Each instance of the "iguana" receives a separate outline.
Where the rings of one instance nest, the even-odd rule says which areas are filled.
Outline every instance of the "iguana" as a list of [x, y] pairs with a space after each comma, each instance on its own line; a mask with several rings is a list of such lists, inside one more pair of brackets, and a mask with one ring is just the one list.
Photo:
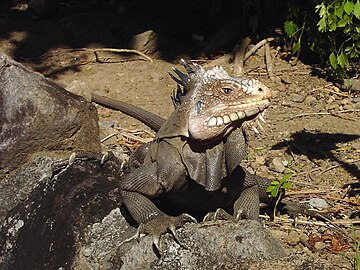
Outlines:
[[[169, 230], [176, 236], [175, 228], [192, 219], [186, 212], [198, 217], [223, 208], [236, 219], [258, 219], [260, 199], [268, 201], [266, 190], [271, 181], [265, 178], [251, 174], [239, 165], [246, 153], [247, 139], [243, 127], [244, 123], [254, 119], [270, 105], [271, 91], [267, 86], [257, 80], [244, 77], [231, 77], [222, 67], [216, 67], [206, 71], [195, 63], [193, 67], [182, 61], [187, 73], [174, 69], [179, 78], [172, 76], [178, 84], [178, 89], [172, 97], [176, 109], [167, 120], [131, 105], [92, 94], [93, 101], [125, 112], [147, 124], [157, 131], [154, 140], [134, 153], [135, 158], [138, 162], [136, 167], [121, 180], [121, 193], [124, 204], [139, 226], [139, 232], [152, 234], [156, 236], [154, 243], [158, 244], [160, 235]], [[179, 216], [170, 216], [166, 214], [155, 205], [154, 201], [163, 201], [168, 208], [179, 210]]]

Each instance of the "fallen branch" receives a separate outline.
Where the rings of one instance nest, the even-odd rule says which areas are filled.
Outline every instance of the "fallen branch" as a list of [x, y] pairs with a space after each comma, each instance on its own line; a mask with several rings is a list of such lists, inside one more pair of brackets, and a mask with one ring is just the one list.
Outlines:
[[266, 43], [264, 47], [265, 51], [265, 59], [267, 71], [270, 78], [273, 82], [275, 79], [275, 77], [273, 71], [273, 66], [272, 59], [270, 51], [270, 47], [268, 43]]
[[244, 61], [245, 61], [255, 52], [260, 48], [265, 45], [265, 44], [274, 40], [276, 39], [271, 37], [269, 38], [263, 39], [263, 40], [259, 42], [254, 46], [245, 54]]
[[241, 42], [239, 46], [236, 46], [235, 50], [234, 63], [234, 75], [239, 76], [243, 75], [244, 71], [243, 70], [243, 65], [244, 65], [246, 49], [247, 49], [251, 41], [252, 40], [248, 37], [245, 37]]
[[103, 52], [108, 52], [125, 53], [130, 53], [137, 54], [152, 63], [153, 62], [152, 58], [151, 58], [145, 54], [137, 50], [129, 49], [125, 49], [107, 48], [80, 48], [75, 50], [79, 50], [89, 51], [93, 52], [95, 55], [97, 60], [97, 57], [96, 52], [102, 51]]

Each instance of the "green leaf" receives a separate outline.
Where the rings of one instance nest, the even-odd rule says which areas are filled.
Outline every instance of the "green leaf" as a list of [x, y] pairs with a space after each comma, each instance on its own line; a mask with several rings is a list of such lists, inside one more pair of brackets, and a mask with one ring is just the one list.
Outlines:
[[343, 53], [342, 53], [337, 57], [337, 61], [339, 65], [343, 68], [348, 64], [348, 60], [346, 55]]
[[344, 5], [344, 11], [349, 15], [351, 14], [354, 9], [354, 3], [350, 1], [347, 1]]
[[282, 180], [286, 181], [292, 177], [292, 175], [291, 174], [287, 174], [283, 176]]
[[324, 17], [321, 19], [320, 19], [317, 25], [320, 32], [322, 32], [326, 31], [326, 21]]
[[320, 17], [322, 17], [326, 14], [326, 10], [327, 11], [325, 6], [322, 2], [322, 4], [316, 6], [315, 8], [317, 12], [318, 12]]
[[274, 189], [271, 193], [272, 198], [273, 197], [277, 197], [278, 193], [278, 189]]
[[287, 21], [284, 23], [284, 27], [285, 33], [286, 33], [288, 37], [292, 38], [295, 34], [299, 28], [298, 27], [296, 23], [292, 21]]
[[355, 3], [354, 8], [354, 14], [357, 19], [360, 19], [360, 2], [359, 0]]
[[295, 53], [300, 49], [301, 45], [301, 40], [300, 39], [295, 43], [293, 44], [292, 49], [292, 53], [294, 54]]
[[291, 182], [287, 182], [285, 183], [284, 183], [283, 187], [285, 190], [290, 188], [292, 184]]
[[329, 58], [331, 66], [332, 66], [335, 70], [338, 64], [337, 61], [337, 58], [334, 52], [332, 53], [331, 53]]
[[345, 18], [341, 19], [339, 22], [338, 20], [337, 26], [340, 27], [345, 27], [349, 22], [348, 18]]
[[344, 11], [344, 8], [342, 4], [341, 6], [338, 6], [340, 7], [336, 9], [335, 13], [337, 17], [341, 19], [343, 15]]
[[276, 186], [280, 184], [280, 182], [276, 180], [275, 180], [271, 182], [271, 185]]

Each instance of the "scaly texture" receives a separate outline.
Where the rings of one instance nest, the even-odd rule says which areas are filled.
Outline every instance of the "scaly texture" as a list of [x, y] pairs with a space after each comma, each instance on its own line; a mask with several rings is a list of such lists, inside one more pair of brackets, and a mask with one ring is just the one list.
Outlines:
[[269, 106], [271, 97], [271, 90], [260, 82], [256, 80], [244, 77], [240, 78], [230, 76], [220, 66], [207, 71], [198, 65], [191, 66], [183, 61], [187, 75], [176, 69], [174, 71], [178, 77], [172, 76], [178, 82], [178, 89], [174, 94], [173, 98], [175, 110], [159, 129], [153, 142], [146, 146], [147, 150], [142, 152], [134, 169], [123, 178], [121, 185], [121, 192], [124, 203], [133, 218], [140, 224], [141, 232], [159, 235], [169, 229], [171, 230], [189, 220], [186, 216], [172, 217], [168, 216], [155, 205], [154, 199], [163, 203], [168, 208], [183, 213], [189, 213], [197, 217], [202, 217], [206, 214], [221, 208], [234, 215], [236, 219], [245, 218], [258, 220], [260, 194], [263, 199], [267, 200], [265, 187], [271, 181], [251, 174], [238, 165], [246, 153], [247, 141], [242, 125], [246, 122], [254, 119]]

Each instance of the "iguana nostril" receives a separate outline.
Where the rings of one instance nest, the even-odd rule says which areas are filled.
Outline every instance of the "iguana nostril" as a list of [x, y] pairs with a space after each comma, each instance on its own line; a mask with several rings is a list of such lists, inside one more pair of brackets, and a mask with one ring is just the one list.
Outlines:
[[258, 91], [261, 92], [264, 90], [261, 88], [259, 88]]

